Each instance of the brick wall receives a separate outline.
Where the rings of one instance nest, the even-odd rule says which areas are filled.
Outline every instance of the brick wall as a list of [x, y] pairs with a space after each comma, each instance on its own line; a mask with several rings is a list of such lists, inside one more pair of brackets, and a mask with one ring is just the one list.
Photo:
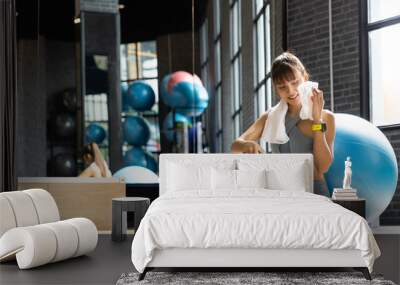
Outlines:
[[335, 112], [349, 113], [355, 115], [360, 116], [360, 96], [359, 49], [359, 25], [358, 0], [347, 1], [343, 0], [334, 0], [332, 3], [332, 17], [333, 21], [332, 26], [333, 58], [334, 92], [334, 106]]
[[[334, 103], [334, 111], [360, 116], [360, 81], [359, 4], [359, 0], [332, 0], [333, 71]], [[311, 79], [319, 82], [325, 98], [326, 108], [330, 109], [329, 52], [329, 26], [328, 1], [322, 0], [306, 1], [288, 0], [288, 48], [293, 50], [305, 64], [311, 75]], [[381, 217], [380, 221], [382, 225], [400, 225], [400, 183], [398, 183], [396, 193], [391, 203]], [[400, 151], [400, 129], [382, 130], [393, 146], [399, 165]]]
[[310, 80], [319, 82], [319, 88], [324, 91], [325, 105], [326, 108], [330, 108], [329, 56], [329, 39], [328, 8], [328, 1], [324, 0], [304, 1], [296, 0], [288, 1], [288, 16], [287, 29], [288, 49], [295, 53], [305, 65], [306, 68], [310, 74]]
[[[311, 80], [318, 81], [320, 88], [324, 91], [325, 105], [326, 110], [331, 108], [330, 95], [329, 42], [329, 24], [328, 1], [324, 0], [305, 1], [301, 0], [287, 0], [287, 43], [288, 49], [293, 51], [303, 62], [311, 75]], [[360, 79], [359, 12], [359, 0], [332, 0], [332, 32], [333, 54], [333, 79], [334, 111], [360, 116]], [[221, 0], [222, 4], [222, 63], [224, 130], [224, 152], [229, 152], [232, 139], [231, 119], [229, 110], [231, 102], [230, 89], [229, 40], [229, 0]], [[282, 7], [284, 2], [280, 0], [272, 0], [271, 5], [272, 13], [271, 18], [273, 58], [282, 52], [284, 30], [282, 24]], [[381, 217], [381, 225], [400, 225], [400, 182], [398, 184], [396, 193], [391, 203]], [[386, 130], [382, 130], [393, 146], [399, 165], [400, 151], [400, 129]], [[243, 124], [244, 130], [252, 121], [252, 101], [247, 97], [243, 101]], [[253, 69], [251, 58], [243, 58], [243, 70], [247, 71], [243, 79], [243, 86], [252, 86], [253, 80], [253, 73], [248, 71]], [[242, 22], [242, 36], [248, 38], [252, 23], [244, 18]], [[243, 42], [243, 57], [252, 55], [248, 46], [252, 44], [251, 39]], [[209, 7], [208, 18], [212, 18], [212, 9]], [[248, 18], [249, 12], [245, 10], [241, 12]], [[249, 96], [250, 92], [243, 91], [243, 96]], [[213, 58], [213, 52], [211, 48], [209, 57]], [[247, 4], [243, 1], [242, 6], [247, 9]], [[211, 62], [210, 69], [215, 68]], [[214, 76], [210, 72], [212, 81]]]

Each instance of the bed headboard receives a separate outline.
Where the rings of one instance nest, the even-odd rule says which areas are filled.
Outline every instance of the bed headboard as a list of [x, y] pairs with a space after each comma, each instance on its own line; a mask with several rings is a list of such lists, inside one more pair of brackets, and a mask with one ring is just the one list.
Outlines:
[[239, 161], [248, 164], [260, 165], [261, 164], [266, 167], [272, 167], [278, 164], [283, 164], [288, 167], [301, 163], [304, 163], [304, 176], [307, 182], [307, 192], [313, 193], [313, 154], [226, 154], [222, 153], [212, 154], [185, 154], [168, 153], [160, 155], [159, 168], [159, 191], [160, 195], [164, 194], [167, 189], [169, 163], [173, 163], [183, 165], [190, 167], [203, 166], [208, 165], [212, 166], [224, 164], [232, 166], [236, 169]]

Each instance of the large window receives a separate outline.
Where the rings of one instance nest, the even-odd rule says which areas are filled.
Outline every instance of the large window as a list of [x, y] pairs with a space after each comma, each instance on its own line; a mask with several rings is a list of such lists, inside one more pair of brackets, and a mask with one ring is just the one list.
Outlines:
[[259, 117], [263, 112], [271, 107], [272, 98], [271, 81], [271, 75], [270, 71], [271, 67], [271, 45], [270, 22], [270, 1], [258, 0], [253, 2], [253, 15], [254, 53], [254, 72], [255, 76], [254, 85], [254, 111], [255, 119]]
[[233, 108], [232, 118], [233, 124], [233, 131], [234, 139], [238, 137], [242, 131], [241, 120], [242, 111], [241, 80], [241, 13], [241, 0], [230, 0], [230, 18], [231, 60], [231, 75], [233, 102], [232, 106]]
[[[146, 121], [150, 128], [150, 138], [146, 145], [142, 148], [145, 150], [153, 154], [156, 161], [161, 150], [160, 143], [160, 133], [158, 121], [158, 104], [159, 98], [158, 93], [157, 50], [155, 41], [148, 41], [121, 45], [120, 51], [121, 63], [121, 85], [123, 98], [122, 99], [122, 110], [123, 108], [122, 118], [123, 122], [128, 116], [140, 116]], [[155, 95], [155, 102], [151, 109], [146, 111], [138, 111], [134, 109], [128, 104], [129, 100], [124, 97], [124, 91], [132, 84], [139, 81], [150, 85]], [[123, 146], [123, 154], [130, 150], [132, 146], [124, 141]]]
[[214, 36], [213, 34], [214, 41], [214, 45], [215, 79], [215, 101], [216, 106], [215, 108], [216, 112], [215, 116], [216, 118], [216, 148], [215, 152], [219, 153], [223, 151], [223, 139], [222, 108], [222, 87], [221, 64], [221, 39], [220, 16], [220, 0], [213, 0], [214, 10]]
[[384, 1], [374, 0], [365, 1], [362, 13], [364, 26], [362, 42], [363, 46], [363, 66], [370, 72], [363, 77], [364, 85], [364, 96], [370, 96], [364, 99], [364, 107], [363, 111], [364, 115], [369, 116], [372, 123], [378, 126], [388, 126], [400, 124], [400, 114], [399, 110], [400, 102], [400, 90], [398, 68], [400, 65], [400, 57], [397, 55], [400, 50], [400, 1], [396, 0], [386, 0]]

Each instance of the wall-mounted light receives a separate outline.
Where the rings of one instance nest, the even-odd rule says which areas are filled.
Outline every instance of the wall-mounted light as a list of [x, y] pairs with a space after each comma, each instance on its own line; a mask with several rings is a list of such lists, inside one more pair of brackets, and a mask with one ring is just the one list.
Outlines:
[[120, 10], [124, 9], [125, 7], [125, 5], [123, 4], [119, 4], [118, 7]]
[[74, 18], [74, 24], [79, 24], [81, 21], [79, 17], [75, 17], [77, 18]]

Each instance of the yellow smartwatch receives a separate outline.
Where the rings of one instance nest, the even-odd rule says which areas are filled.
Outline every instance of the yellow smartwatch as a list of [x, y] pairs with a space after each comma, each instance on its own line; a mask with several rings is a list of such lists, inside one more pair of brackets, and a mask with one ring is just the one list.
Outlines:
[[327, 124], [322, 122], [320, 123], [316, 123], [312, 124], [312, 131], [315, 132], [319, 131], [321, 132], [325, 132], [327, 128], [326, 125]]

